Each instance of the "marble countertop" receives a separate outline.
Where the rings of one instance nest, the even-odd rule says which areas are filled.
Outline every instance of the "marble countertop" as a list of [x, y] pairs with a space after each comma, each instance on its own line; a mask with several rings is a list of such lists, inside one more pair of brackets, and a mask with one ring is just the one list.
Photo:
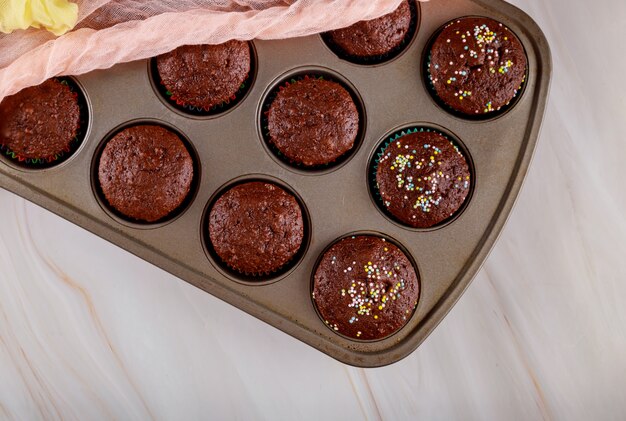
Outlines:
[[513, 0], [540, 24], [551, 43], [554, 65], [552, 90], [544, 126], [533, 163], [515, 210], [489, 259], [457, 306], [416, 352], [394, 366], [366, 370], [345, 366], [269, 326], [34, 205], [0, 189], [0, 419], [307, 419], [445, 419], [561, 419], [565, 420], [626, 419], [626, 235], [626, 165], [622, 162], [626, 154], [626, 92], [621, 81], [626, 65], [626, 3], [621, 0]]

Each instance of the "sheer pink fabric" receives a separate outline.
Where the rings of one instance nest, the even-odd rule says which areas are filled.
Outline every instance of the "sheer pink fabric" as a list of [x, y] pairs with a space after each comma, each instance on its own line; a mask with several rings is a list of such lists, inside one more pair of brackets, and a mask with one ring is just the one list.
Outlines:
[[361, 20], [376, 18], [392, 11], [400, 4], [401, 0], [79, 0], [79, 21], [75, 29], [57, 38], [45, 31], [33, 29], [0, 35], [0, 100], [26, 87], [36, 85], [53, 76], [82, 74], [95, 69], [109, 68], [115, 64], [154, 56], [188, 44], [221, 43], [230, 39], [275, 39], [302, 36], [347, 26]]

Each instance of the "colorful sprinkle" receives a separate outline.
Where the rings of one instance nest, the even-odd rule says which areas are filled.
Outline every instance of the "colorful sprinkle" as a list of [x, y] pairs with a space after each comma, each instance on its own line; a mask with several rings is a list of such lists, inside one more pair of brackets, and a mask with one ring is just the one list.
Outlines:
[[[396, 264], [391, 267], [383, 265], [380, 266], [374, 262], [369, 261], [361, 267], [364, 267], [361, 273], [355, 273], [348, 289], [343, 288], [339, 291], [342, 297], [349, 296], [349, 301], [347, 306], [352, 309], [356, 310], [356, 314], [353, 315], [347, 320], [350, 325], [359, 322], [360, 317], [371, 316], [377, 320], [380, 316], [376, 313], [381, 311], [387, 306], [389, 301], [395, 301], [406, 288], [405, 280], [397, 276], [402, 267]], [[343, 271], [344, 273], [355, 272], [352, 266], [347, 266]], [[340, 330], [336, 324], [331, 325], [327, 320], [325, 323], [335, 330]], [[391, 286], [388, 285], [391, 278], [394, 282]], [[385, 252], [389, 251], [389, 247], [383, 247]], [[353, 262], [354, 266], [358, 262]]]

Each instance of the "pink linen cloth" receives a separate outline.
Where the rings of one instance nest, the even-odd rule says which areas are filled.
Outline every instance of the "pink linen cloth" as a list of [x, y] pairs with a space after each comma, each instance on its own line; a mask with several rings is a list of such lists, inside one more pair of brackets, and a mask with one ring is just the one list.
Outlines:
[[78, 75], [97, 69], [105, 69], [119, 63], [152, 57], [184, 45], [195, 44], [217, 44], [232, 39], [276, 39], [303, 36], [348, 26], [358, 21], [376, 18], [393, 11], [403, 0], [107, 0], [78, 0], [79, 10], [78, 24], [73, 30], [58, 38], [44, 30], [19, 30], [9, 34], [0, 34], [0, 100], [26, 87], [39, 84], [51, 77], [61, 75]]

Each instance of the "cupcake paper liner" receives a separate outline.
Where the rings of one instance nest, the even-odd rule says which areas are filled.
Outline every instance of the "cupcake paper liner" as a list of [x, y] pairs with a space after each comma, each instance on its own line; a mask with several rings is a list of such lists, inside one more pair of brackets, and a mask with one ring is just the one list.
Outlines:
[[381, 159], [389, 145], [401, 138], [410, 134], [425, 132], [429, 132], [436, 133], [442, 136], [460, 150], [470, 169], [471, 179], [472, 186], [474, 181], [474, 177], [471, 164], [466, 151], [459, 147], [459, 143], [444, 132], [433, 128], [419, 126], [400, 129], [392, 134], [378, 146], [369, 164], [368, 181], [371, 193], [376, 204], [383, 213], [389, 218], [407, 228], [417, 230], [429, 230], [438, 228], [449, 223], [461, 214], [466, 205], [469, 201], [473, 187], [470, 187], [470, 191], [464, 203], [452, 216], [429, 228], [415, 228], [399, 220], [388, 210], [380, 193], [377, 181], [377, 170]]
[[[282, 81], [268, 93], [262, 105], [261, 120], [262, 135], [266, 144], [273, 154], [277, 156], [281, 161], [295, 168], [308, 171], [323, 171], [339, 165], [348, 160], [358, 148], [363, 132], [364, 114], [361, 102], [351, 88], [341, 81], [325, 74], [307, 73], [293, 75]], [[340, 84], [351, 96], [359, 114], [359, 129], [353, 147], [342, 155], [334, 160], [326, 164], [311, 166], [307, 166], [293, 160], [284, 155], [272, 141], [269, 131], [267, 115], [272, 104], [279, 92], [292, 84], [309, 79], [326, 80]]]
[[402, 54], [411, 42], [413, 39], [417, 31], [418, 21], [418, 8], [415, 0], [408, 1], [411, 14], [411, 22], [407, 33], [401, 43], [396, 47], [385, 54], [367, 57], [352, 55], [347, 53], [338, 45], [333, 41], [329, 33], [322, 33], [321, 36], [328, 48], [339, 57], [354, 64], [363, 65], [378, 65], [392, 60]]
[[13, 151], [5, 145], [0, 144], [0, 154], [19, 166], [30, 169], [45, 169], [60, 164], [69, 158], [79, 147], [84, 139], [87, 125], [88, 125], [88, 110], [86, 100], [77, 84], [70, 77], [58, 77], [54, 79], [68, 87], [77, 101], [79, 108], [80, 117], [78, 130], [75, 136], [70, 142], [69, 146], [59, 153], [52, 156], [37, 158], [27, 158], [20, 154]]
[[249, 43], [250, 53], [250, 70], [236, 93], [232, 95], [229, 99], [221, 103], [208, 108], [194, 106], [187, 104], [182, 100], [178, 98], [171, 92], [167, 88], [162, 81], [159, 74], [156, 63], [156, 59], [152, 58], [150, 62], [150, 67], [157, 90], [161, 97], [165, 99], [167, 103], [178, 110], [191, 115], [198, 116], [210, 116], [220, 114], [233, 108], [240, 103], [249, 91], [252, 85], [256, 71], [256, 65], [254, 52], [252, 47]]

